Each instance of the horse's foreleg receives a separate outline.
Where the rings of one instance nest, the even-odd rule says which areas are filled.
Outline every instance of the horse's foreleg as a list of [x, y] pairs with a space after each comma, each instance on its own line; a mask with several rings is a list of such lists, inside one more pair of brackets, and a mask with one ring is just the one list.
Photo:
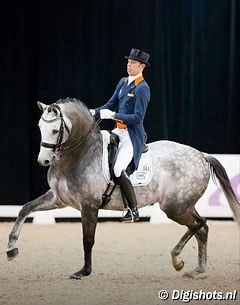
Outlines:
[[88, 207], [87, 211], [84, 207], [81, 213], [82, 218], [83, 236], [84, 259], [84, 264], [83, 268], [79, 271], [75, 273], [70, 276], [71, 279], [80, 279], [84, 276], [87, 276], [91, 274], [92, 268], [92, 248], [94, 244], [95, 237], [95, 233], [98, 217], [98, 209], [94, 207], [94, 209], [92, 206], [90, 210]]
[[18, 239], [21, 229], [28, 215], [33, 212], [38, 211], [50, 210], [55, 208], [58, 207], [57, 201], [53, 194], [51, 190], [48, 191], [48, 192], [34, 200], [29, 202], [25, 204], [24, 205], [20, 211], [12, 230], [9, 235], [9, 239], [8, 243], [7, 254], [8, 260], [11, 260], [15, 258], [18, 253], [18, 249], [14, 248], [15, 244]]

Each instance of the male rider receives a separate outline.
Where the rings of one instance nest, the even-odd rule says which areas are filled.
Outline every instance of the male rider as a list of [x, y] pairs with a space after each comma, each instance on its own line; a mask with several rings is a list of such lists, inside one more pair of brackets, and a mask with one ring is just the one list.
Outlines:
[[101, 119], [113, 119], [116, 123], [116, 127], [112, 132], [118, 135], [120, 141], [117, 153], [117, 158], [114, 167], [114, 173], [119, 183], [122, 194], [127, 200], [128, 206], [128, 210], [126, 214], [123, 218], [123, 222], [134, 222], [139, 220], [139, 215], [137, 207], [137, 201], [133, 187], [128, 175], [127, 170], [130, 163], [133, 165], [133, 169], [136, 170], [138, 166], [143, 149], [146, 136], [143, 123], [150, 97], [150, 89], [143, 77], [143, 71], [146, 67], [150, 67], [149, 60], [150, 55], [140, 50], [132, 48], [129, 56], [124, 57], [128, 59], [127, 68], [128, 77], [120, 79], [113, 95], [107, 103], [102, 106], [90, 111], [94, 115], [100, 112]]

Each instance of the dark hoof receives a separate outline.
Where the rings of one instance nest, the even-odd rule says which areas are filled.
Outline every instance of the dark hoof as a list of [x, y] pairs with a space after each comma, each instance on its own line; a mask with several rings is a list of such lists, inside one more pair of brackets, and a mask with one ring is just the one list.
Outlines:
[[85, 276], [86, 276], [90, 275], [92, 270], [91, 267], [87, 266], [84, 266], [80, 271], [76, 272], [69, 276], [71, 277], [68, 278], [73, 279], [78, 279], [78, 280]]
[[8, 251], [7, 250], [7, 255], [8, 261], [10, 261], [14, 259], [19, 253], [18, 248], [13, 248], [15, 249], [12, 249]]
[[74, 279], [79, 280], [84, 276], [80, 271], [78, 272], [74, 273], [68, 277], [71, 279]]

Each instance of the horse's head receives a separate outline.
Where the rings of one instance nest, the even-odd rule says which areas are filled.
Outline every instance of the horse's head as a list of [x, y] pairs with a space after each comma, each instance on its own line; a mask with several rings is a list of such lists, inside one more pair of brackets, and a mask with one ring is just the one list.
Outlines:
[[84, 143], [94, 131], [99, 131], [95, 127], [97, 126], [88, 108], [79, 100], [70, 98], [57, 100], [59, 101], [50, 105], [46, 105], [38, 101], [38, 106], [43, 112], [39, 122], [39, 126], [41, 134], [41, 144], [38, 161], [41, 165], [46, 166], [51, 165], [54, 156], [59, 159], [64, 155], [72, 153]]
[[68, 140], [72, 128], [72, 124], [69, 118], [63, 114], [61, 107], [59, 104], [46, 105], [40, 102], [37, 102], [39, 109], [43, 111], [43, 113], [39, 121], [39, 126], [41, 134], [41, 144], [40, 151], [38, 157], [38, 161], [40, 165], [47, 166], [51, 165], [52, 159], [55, 153], [60, 147], [64, 143]]

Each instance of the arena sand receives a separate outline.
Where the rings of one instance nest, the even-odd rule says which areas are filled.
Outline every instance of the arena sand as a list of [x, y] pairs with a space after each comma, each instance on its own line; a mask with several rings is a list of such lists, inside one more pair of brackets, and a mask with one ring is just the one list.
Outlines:
[[[196, 267], [197, 261], [197, 244], [195, 238], [191, 239], [183, 251], [182, 256], [185, 262], [184, 270], [176, 273], [171, 264], [170, 251], [179, 240], [186, 228], [174, 223], [153, 225], [145, 222], [130, 224], [123, 224], [119, 222], [98, 222], [95, 245], [93, 251], [93, 271], [91, 275], [78, 281], [68, 279], [70, 274], [81, 269], [83, 265], [82, 232], [81, 223], [58, 223], [54, 225], [34, 225], [30, 223], [24, 224], [18, 243], [20, 254], [14, 261], [8, 262], [5, 253], [8, 235], [14, 223], [0, 222], [0, 305], [75, 305], [79, 304], [90, 305], [135, 305], [182, 304], [187, 303], [188, 296], [194, 293], [205, 293], [208, 298], [214, 291], [223, 293], [236, 291], [236, 300], [223, 301], [217, 300], [190, 300], [188, 304], [209, 304], [213, 305], [222, 304], [240, 304], [240, 241], [239, 230], [236, 224], [230, 221], [209, 221], [208, 262], [208, 269], [206, 273], [195, 279], [182, 277], [183, 272]], [[169, 294], [169, 299], [164, 301], [159, 298], [160, 290], [166, 290]], [[173, 300], [173, 295], [176, 299], [181, 292], [182, 300]], [[183, 292], [187, 298], [183, 300]]]

